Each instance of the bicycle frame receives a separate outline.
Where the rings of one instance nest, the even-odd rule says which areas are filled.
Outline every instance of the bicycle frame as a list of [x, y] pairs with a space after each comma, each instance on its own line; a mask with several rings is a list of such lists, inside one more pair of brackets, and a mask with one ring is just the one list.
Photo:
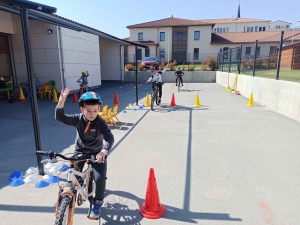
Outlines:
[[[55, 217], [56, 217], [58, 213], [58, 209], [62, 194], [63, 195], [70, 195], [72, 198], [72, 205], [70, 209], [68, 220], [68, 225], [72, 225], [73, 223], [73, 219], [75, 208], [76, 199], [76, 195], [79, 194], [82, 196], [82, 200], [86, 201], [95, 191], [93, 188], [93, 191], [89, 194], [88, 194], [90, 174], [90, 172], [92, 169], [90, 165], [82, 172], [76, 171], [73, 165], [68, 169], [67, 181], [66, 185], [60, 185], [59, 183], [59, 196], [57, 200], [56, 207]], [[76, 176], [82, 177], [81, 178], [86, 181], [82, 184], [86, 184], [84, 188], [80, 185], [78, 180]], [[67, 187], [69, 187], [69, 190], [63, 190]]]

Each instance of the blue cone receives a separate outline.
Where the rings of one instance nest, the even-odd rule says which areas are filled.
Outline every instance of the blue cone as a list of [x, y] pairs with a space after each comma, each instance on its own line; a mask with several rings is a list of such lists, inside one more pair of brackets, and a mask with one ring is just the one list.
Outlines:
[[56, 183], [62, 179], [58, 178], [60, 177], [54, 176], [50, 178], [48, 182], [51, 183]]
[[140, 105], [139, 108], [142, 109], [143, 107], [143, 105]]
[[15, 187], [23, 185], [25, 183], [23, 179], [14, 179], [10, 184], [10, 186]]
[[137, 111], [137, 109], [135, 108], [133, 108], [133, 111]]
[[123, 110], [123, 113], [127, 113], [127, 111], [125, 110]]
[[62, 164], [58, 169], [63, 172], [67, 171], [69, 169], [68, 165], [64, 164]]
[[43, 188], [48, 186], [51, 184], [49, 182], [42, 180], [38, 182], [35, 186], [37, 188]]
[[13, 172], [12, 172], [10, 176], [8, 178], [9, 181], [12, 181], [16, 179], [21, 179], [23, 177], [23, 173], [21, 171], [17, 170]]

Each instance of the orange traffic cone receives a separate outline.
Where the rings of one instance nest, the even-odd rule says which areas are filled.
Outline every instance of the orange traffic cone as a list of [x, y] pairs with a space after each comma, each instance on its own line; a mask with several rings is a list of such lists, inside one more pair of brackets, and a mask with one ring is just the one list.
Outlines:
[[119, 105], [120, 103], [118, 99], [118, 94], [119, 93], [115, 92], [114, 100], [113, 104], [115, 105]]
[[72, 104], [73, 103], [78, 103], [78, 101], [76, 91], [74, 91], [73, 98]]
[[165, 214], [166, 210], [165, 206], [160, 203], [159, 195], [157, 187], [156, 180], [153, 168], [150, 168], [149, 175], [148, 184], [147, 189], [145, 202], [143, 204], [140, 208], [140, 212], [142, 216], [143, 216], [150, 219], [156, 219], [161, 217]]
[[26, 97], [25, 99], [22, 88], [20, 86], [20, 92], [19, 99], [17, 100], [24, 102], [22, 101], [26, 101]]
[[176, 106], [174, 94], [173, 92], [171, 101], [170, 106]]

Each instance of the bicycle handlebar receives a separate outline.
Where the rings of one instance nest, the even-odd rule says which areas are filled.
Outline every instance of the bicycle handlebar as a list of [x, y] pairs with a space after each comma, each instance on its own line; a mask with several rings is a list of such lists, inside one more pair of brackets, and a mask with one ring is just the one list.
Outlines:
[[[48, 156], [51, 160], [57, 158], [55, 157], [59, 157], [65, 160], [72, 161], [77, 161], [85, 159], [86, 160], [89, 162], [95, 163], [98, 161], [91, 158], [94, 158], [90, 156], [93, 156], [91, 155], [84, 155], [81, 153], [75, 154], [71, 157], [67, 157], [64, 155], [51, 151], [45, 152], [47, 151], [36, 151], [36, 155]], [[44, 161], [43, 159], [42, 161]]]

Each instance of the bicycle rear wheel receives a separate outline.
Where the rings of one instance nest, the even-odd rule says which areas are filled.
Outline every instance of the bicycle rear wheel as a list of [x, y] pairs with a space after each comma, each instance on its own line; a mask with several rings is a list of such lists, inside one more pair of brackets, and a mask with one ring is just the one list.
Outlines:
[[178, 92], [180, 91], [180, 80], [181, 79], [177, 78], [177, 82]]
[[69, 195], [63, 195], [60, 200], [58, 208], [58, 212], [55, 221], [55, 225], [68, 225], [68, 219], [70, 211], [70, 206], [72, 199], [73, 198]]
[[151, 109], [153, 109], [155, 99], [156, 93], [153, 89], [151, 95]]

